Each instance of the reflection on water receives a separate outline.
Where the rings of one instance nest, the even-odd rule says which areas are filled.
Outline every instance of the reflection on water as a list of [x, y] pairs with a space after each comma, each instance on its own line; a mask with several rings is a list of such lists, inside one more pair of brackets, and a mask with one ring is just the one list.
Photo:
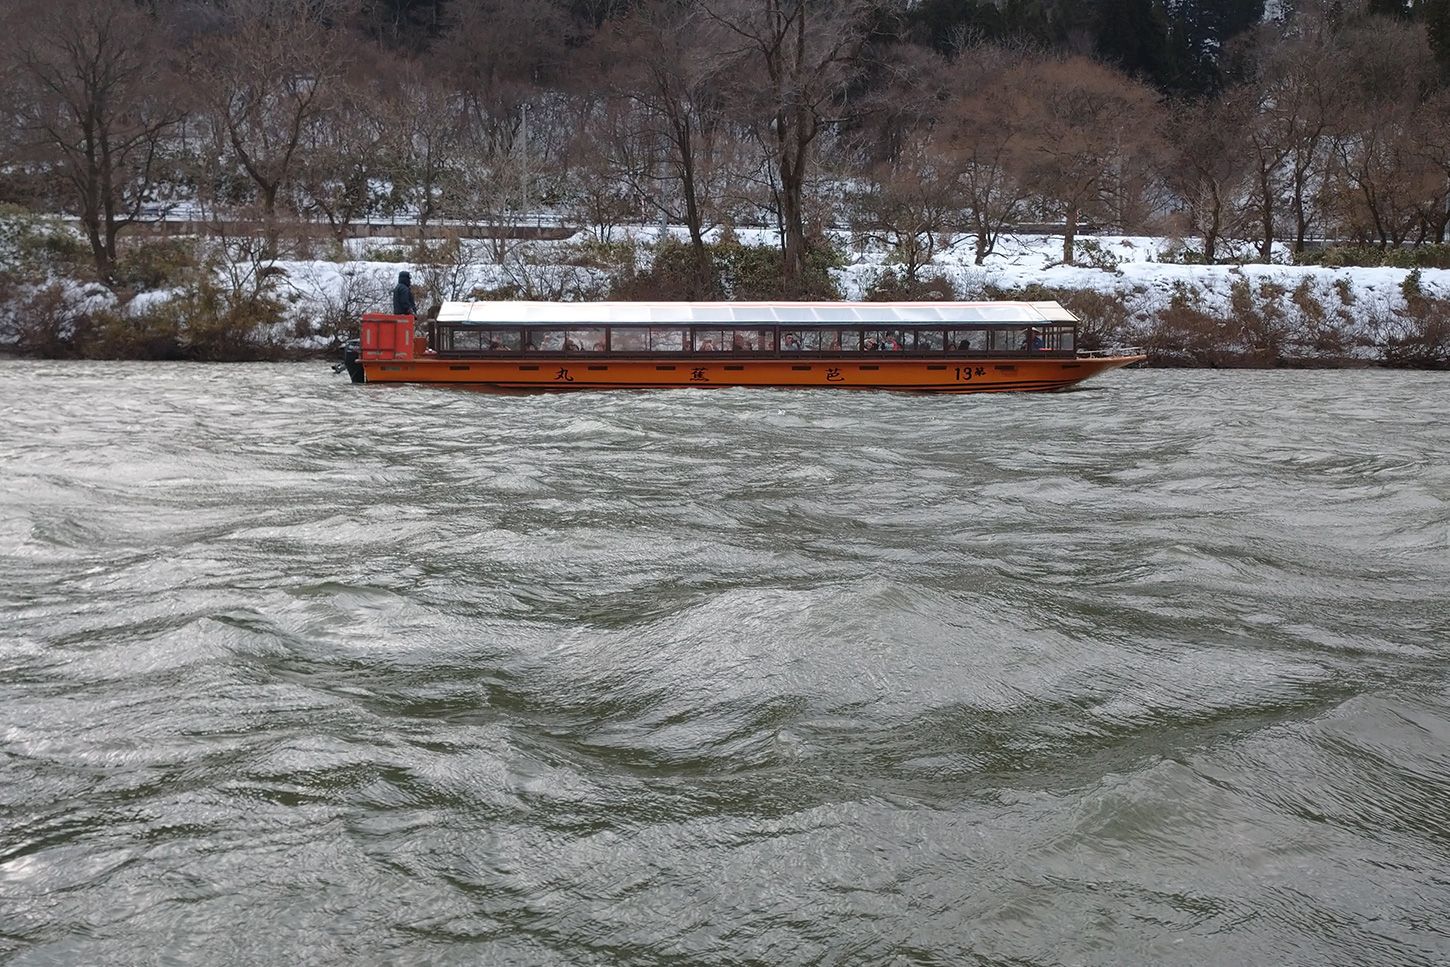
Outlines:
[[1446, 656], [1450, 560], [1450, 431], [1435, 408], [1450, 386], [1434, 373], [1115, 373], [1068, 394], [952, 398], [737, 390], [512, 396], [349, 384], [323, 367], [8, 363], [0, 371], [0, 860], [0, 959], [12, 964], [300, 962], [514, 964], [1432, 964], [1450, 961], [1450, 701]]

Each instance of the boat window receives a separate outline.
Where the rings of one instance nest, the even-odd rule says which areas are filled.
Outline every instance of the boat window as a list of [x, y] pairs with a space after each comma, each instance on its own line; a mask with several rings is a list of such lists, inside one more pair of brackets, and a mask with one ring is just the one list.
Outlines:
[[694, 347], [696, 351], [703, 352], [718, 351], [726, 347], [727, 342], [724, 330], [695, 328], [694, 333]]
[[1012, 328], [997, 328], [989, 331], [988, 350], [995, 352], [1017, 351], [1022, 348], [1025, 331], [1014, 327]]
[[592, 328], [590, 329], [572, 329], [567, 332], [565, 347], [570, 351], [603, 351], [605, 347], [605, 331], [601, 328]]
[[943, 350], [944, 342], [944, 335], [942, 330], [935, 330], [925, 329], [914, 332], [915, 342], [915, 349], [919, 351], [928, 351], [939, 352]]
[[643, 352], [649, 349], [649, 329], [645, 327], [628, 327], [616, 326], [611, 329], [610, 347], [613, 352]]
[[838, 343], [833, 343], [831, 349], [850, 352], [858, 351], [861, 347], [861, 332], [857, 329], [843, 329], [838, 332], [839, 339]]
[[863, 349], [867, 351], [900, 351], [904, 348], [900, 331], [892, 329], [868, 329], [863, 331]]
[[781, 339], [780, 346], [781, 350], [786, 352], [799, 351], [805, 348], [805, 341], [803, 332], [799, 330], [786, 330], [781, 332]]
[[450, 329], [444, 330], [445, 340], [444, 351], [478, 351], [484, 346], [482, 330], [471, 329]]
[[652, 351], [673, 352], [681, 352], [689, 342], [689, 329], [674, 327], [653, 327], [650, 331], [650, 347]]
[[530, 328], [527, 332], [527, 338], [526, 349], [550, 352], [563, 351], [568, 338], [567, 331], [563, 329]]
[[[526, 331], [525, 348], [532, 351], [557, 352], [579, 352], [602, 351], [605, 345], [603, 328], [573, 329], [531, 328]], [[516, 341], [518, 334], [518, 330], [499, 330], [499, 336], [511, 332]], [[510, 345], [508, 340], [503, 340], [503, 349], [518, 348]], [[487, 344], [483, 348], [491, 348]]]
[[983, 351], [986, 347], [985, 339], [986, 335], [985, 330], [963, 329], [947, 330], [946, 337], [948, 351]]
[[802, 350], [814, 352], [838, 351], [840, 347], [840, 330], [828, 329], [810, 329], [801, 331], [799, 335]]
[[741, 352], [750, 352], [773, 349], [771, 342], [772, 330], [733, 330], [728, 333], [730, 337], [729, 347], [732, 351]]
[[515, 352], [519, 351], [521, 343], [521, 332], [516, 329], [499, 329], [486, 331], [484, 335], [485, 342], [482, 348], [486, 350]]
[[682, 326], [664, 326], [648, 327], [616, 326], [611, 329], [610, 348], [616, 352], [680, 352], [688, 345], [690, 329]]

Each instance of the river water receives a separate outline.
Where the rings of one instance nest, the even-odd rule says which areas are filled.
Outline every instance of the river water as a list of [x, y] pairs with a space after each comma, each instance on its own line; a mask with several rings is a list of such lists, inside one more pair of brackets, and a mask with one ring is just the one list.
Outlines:
[[1421, 373], [1120, 371], [1063, 394], [956, 397], [740, 390], [517, 396], [349, 384], [322, 365], [0, 363], [0, 961], [7, 964], [1034, 965], [1450, 964], [1450, 375]]

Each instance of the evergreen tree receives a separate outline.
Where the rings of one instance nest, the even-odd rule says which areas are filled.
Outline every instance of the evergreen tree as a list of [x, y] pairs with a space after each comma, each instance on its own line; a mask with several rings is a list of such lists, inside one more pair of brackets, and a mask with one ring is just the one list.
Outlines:
[[1368, 0], [1366, 10], [1367, 14], [1396, 17], [1402, 19], [1408, 19], [1412, 16], [1411, 3], [1407, 0]]
[[1169, 50], [1180, 73], [1178, 83], [1168, 85], [1168, 89], [1188, 94], [1208, 94], [1224, 86], [1227, 65], [1224, 61], [1224, 52], [1230, 40], [1258, 24], [1264, 18], [1265, 0], [1178, 0], [1170, 4], [1170, 29]]
[[359, 8], [358, 23], [364, 34], [401, 51], [419, 52], [445, 28], [449, 11], [447, 0], [366, 0]]
[[907, 6], [902, 15], [902, 23], [908, 38], [941, 53], [951, 55], [964, 43], [978, 41], [997, 42], [1012, 39], [1025, 39], [1048, 47], [1060, 42], [1066, 37], [1063, 8], [1057, 3], [1040, 0], [923, 0]]
[[1442, 70], [1450, 74], [1450, 0], [1415, 0], [1415, 14], [1425, 25], [1430, 46]]
[[1097, 53], [1130, 75], [1148, 78], [1161, 86], [1168, 71], [1168, 23], [1165, 9], [1153, 0], [1099, 0], [1094, 30]]

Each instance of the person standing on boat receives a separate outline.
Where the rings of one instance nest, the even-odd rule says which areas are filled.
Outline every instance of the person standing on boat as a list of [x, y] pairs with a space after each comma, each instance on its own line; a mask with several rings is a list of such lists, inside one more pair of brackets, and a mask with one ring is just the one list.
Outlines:
[[398, 275], [398, 282], [393, 291], [393, 315], [407, 315], [412, 316], [416, 314], [416, 307], [411, 285], [410, 273], [402, 270]]

